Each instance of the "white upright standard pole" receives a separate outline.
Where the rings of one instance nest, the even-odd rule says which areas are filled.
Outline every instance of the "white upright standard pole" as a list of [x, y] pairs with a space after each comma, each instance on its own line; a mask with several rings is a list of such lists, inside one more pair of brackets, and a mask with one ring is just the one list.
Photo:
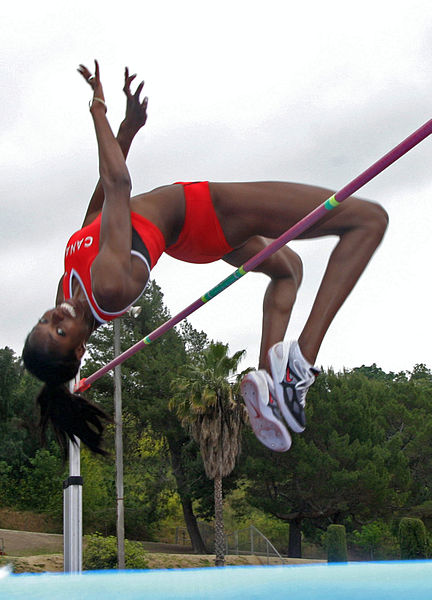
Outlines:
[[[64, 539], [64, 572], [73, 573], [78, 573], [82, 571], [82, 487], [83, 481], [80, 472], [80, 441], [76, 437], [76, 445], [69, 441], [69, 477], [63, 482], [64, 494], [63, 513], [64, 521], [63, 525]], [[70, 390], [73, 391], [75, 381], [70, 382]], [[79, 381], [79, 373], [76, 380]]]

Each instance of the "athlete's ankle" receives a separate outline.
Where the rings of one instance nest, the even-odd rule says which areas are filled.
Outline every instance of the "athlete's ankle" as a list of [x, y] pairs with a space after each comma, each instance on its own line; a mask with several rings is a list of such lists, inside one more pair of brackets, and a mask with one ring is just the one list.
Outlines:
[[267, 347], [267, 346], [263, 347], [263, 350], [261, 351], [258, 365], [257, 369], [266, 371], [267, 373], [271, 373], [271, 367], [268, 354], [271, 347], [278, 343], [279, 342], [283, 341], [283, 338], [282, 340], [278, 340], [274, 341]]
[[298, 345], [301, 352], [304, 358], [311, 365], [315, 365], [316, 359], [318, 353], [318, 349], [313, 348], [312, 345], [308, 344], [307, 342], [302, 340], [301, 335], [298, 340]]

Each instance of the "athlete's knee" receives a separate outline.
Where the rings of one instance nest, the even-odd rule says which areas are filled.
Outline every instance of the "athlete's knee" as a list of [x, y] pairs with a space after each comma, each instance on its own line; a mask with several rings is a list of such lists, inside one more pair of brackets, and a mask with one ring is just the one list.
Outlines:
[[297, 289], [299, 288], [303, 278], [303, 264], [301, 259], [299, 255], [290, 249], [290, 255], [288, 260], [289, 264], [288, 267], [290, 275], [296, 284]]
[[354, 229], [360, 229], [366, 231], [369, 236], [381, 240], [387, 228], [389, 220], [387, 212], [380, 204], [370, 201], [355, 199], [354, 198], [350, 208], [351, 216], [349, 220], [352, 223], [348, 226], [347, 231]]
[[389, 219], [387, 211], [380, 205], [372, 202], [368, 202], [368, 212], [367, 227], [370, 234], [380, 241], [383, 237], [385, 233], [388, 226]]
[[375, 205], [376, 215], [376, 224], [382, 233], [383, 236], [389, 224], [389, 216], [387, 212], [381, 205], [377, 204]]
[[295, 252], [286, 246], [284, 246], [274, 254], [264, 261], [258, 270], [264, 273], [274, 280], [287, 280], [298, 289], [301, 283], [303, 275], [303, 267], [301, 259]]

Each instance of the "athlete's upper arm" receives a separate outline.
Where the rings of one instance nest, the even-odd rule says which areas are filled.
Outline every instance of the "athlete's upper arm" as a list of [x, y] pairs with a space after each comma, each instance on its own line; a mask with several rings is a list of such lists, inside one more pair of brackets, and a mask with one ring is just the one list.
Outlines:
[[91, 270], [92, 288], [93, 295], [101, 308], [107, 311], [118, 311], [129, 305], [139, 296], [146, 284], [149, 276], [149, 272], [143, 261], [132, 255], [129, 249], [129, 260], [125, 265], [125, 261], [109, 246], [105, 246], [99, 253], [93, 262]]
[[98, 211], [92, 212], [87, 214], [85, 218], [81, 227], [82, 228], [83, 228], [91, 224], [99, 215], [101, 211], [99, 209]]
[[131, 253], [132, 245], [132, 226], [129, 201], [130, 197], [130, 185], [126, 181], [116, 181], [114, 185], [106, 185], [105, 190], [105, 203], [102, 211], [98, 254], [93, 262], [91, 269], [93, 293], [101, 308], [108, 311], [120, 310], [132, 302], [139, 294], [146, 282], [147, 271], [143, 272], [140, 260], [136, 261]]

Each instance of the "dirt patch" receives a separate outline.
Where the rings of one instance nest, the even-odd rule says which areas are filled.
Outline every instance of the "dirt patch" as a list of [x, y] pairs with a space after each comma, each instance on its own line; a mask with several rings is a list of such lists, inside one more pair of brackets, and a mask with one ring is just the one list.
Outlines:
[[23, 557], [3, 557], [0, 561], [0, 566], [11, 565], [12, 569], [14, 573], [32, 573], [55, 572], [63, 572], [63, 554], [53, 554], [51, 555], [42, 555]]
[[[2, 546], [1, 540], [3, 540], [4, 548], [6, 555], [15, 556], [29, 556], [39, 554], [63, 553], [63, 535], [5, 529], [0, 529], [0, 550]], [[193, 549], [189, 546], [151, 542], [142, 542], [144, 549], [151, 553], [178, 554], [193, 554]]]
[[[154, 569], [196, 568], [201, 567], [211, 567], [215, 565], [215, 555], [173, 554], [167, 554], [159, 553], [155, 554], [149, 553], [147, 556], [149, 564], [149, 568]], [[262, 565], [267, 564], [267, 557], [229, 555], [225, 557], [226, 565], [229, 566], [252, 565]], [[270, 564], [281, 564], [281, 561], [270, 561]]]
[[35, 532], [7, 530], [8, 529], [0, 529], [0, 540], [3, 539], [4, 549], [7, 556], [30, 556], [38, 554], [55, 554], [63, 552], [63, 536], [59, 534], [50, 534]]

